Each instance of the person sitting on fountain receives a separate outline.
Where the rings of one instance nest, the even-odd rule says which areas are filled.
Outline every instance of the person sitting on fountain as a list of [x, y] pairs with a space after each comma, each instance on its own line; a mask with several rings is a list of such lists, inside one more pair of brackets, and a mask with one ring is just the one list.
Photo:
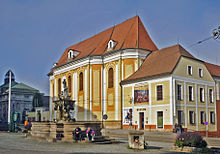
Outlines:
[[80, 128], [78, 126], [73, 132], [73, 136], [75, 141], [76, 141], [80, 140], [81, 142], [82, 138], [82, 133]]
[[94, 129], [93, 131], [89, 126], [88, 129], [86, 131], [86, 135], [91, 142], [91, 140], [94, 141], [95, 133]]

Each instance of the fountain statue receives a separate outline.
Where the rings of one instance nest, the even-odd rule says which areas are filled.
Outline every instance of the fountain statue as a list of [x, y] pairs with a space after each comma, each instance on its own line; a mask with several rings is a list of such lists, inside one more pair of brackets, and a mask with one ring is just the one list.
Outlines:
[[62, 93], [58, 95], [58, 99], [54, 101], [53, 100], [54, 105], [54, 109], [57, 113], [57, 114], [56, 118], [57, 122], [66, 122], [75, 121], [75, 119], [71, 117], [70, 113], [71, 109], [73, 112], [74, 108], [74, 105], [75, 101], [71, 100], [71, 96], [68, 93], [68, 89], [66, 85], [66, 81], [64, 78], [63, 83], [63, 89], [65, 89], [61, 92]]
[[76, 123], [75, 117], [72, 117], [71, 114], [72, 110], [74, 113], [75, 100], [71, 100], [68, 89], [66, 85], [66, 80], [63, 80], [63, 91], [58, 95], [58, 99], [52, 102], [54, 106], [53, 110], [56, 111], [56, 120], [52, 122], [53, 121], [47, 122], [32, 122], [32, 127], [31, 134], [30, 138], [36, 139], [41, 138], [46, 140], [50, 142], [55, 142], [58, 140], [65, 142], [73, 142], [73, 138], [72, 134], [73, 130], [77, 127], [80, 127], [82, 131], [84, 131], [89, 127], [93, 129], [96, 133], [96, 137], [101, 135], [101, 122], [97, 121], [77, 121]]

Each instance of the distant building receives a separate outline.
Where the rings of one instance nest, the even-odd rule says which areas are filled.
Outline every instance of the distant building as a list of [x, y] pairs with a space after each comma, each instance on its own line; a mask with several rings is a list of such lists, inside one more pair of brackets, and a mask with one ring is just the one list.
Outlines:
[[[19, 83], [15, 81], [15, 77], [13, 72], [10, 70], [5, 74], [4, 84], [0, 86], [0, 120], [3, 121], [8, 121], [8, 102], [9, 82], [9, 75], [11, 71], [11, 113], [16, 112], [18, 112], [20, 121], [22, 123], [25, 119], [25, 112], [27, 111], [31, 111], [33, 108], [33, 101], [34, 97], [36, 94], [40, 94], [40, 96], [42, 96], [39, 91], [39, 90], [33, 88], [23, 83]], [[38, 101], [37, 98], [34, 102]]]
[[50, 117], [49, 116], [49, 96], [43, 96], [42, 99], [42, 104], [40, 106], [33, 108], [31, 112], [29, 111], [26, 112], [26, 120], [33, 121], [49, 121]]

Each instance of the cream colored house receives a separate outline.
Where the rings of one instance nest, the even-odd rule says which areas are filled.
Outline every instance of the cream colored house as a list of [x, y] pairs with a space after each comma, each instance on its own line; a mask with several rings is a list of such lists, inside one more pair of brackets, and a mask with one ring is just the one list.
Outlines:
[[216, 110], [215, 83], [204, 62], [194, 57], [179, 45], [176, 45], [152, 52], [146, 59], [140, 68], [134, 73], [126, 79], [121, 82], [123, 96], [122, 100], [123, 114], [123, 128], [129, 128], [129, 120], [127, 120], [127, 115], [130, 111], [132, 114], [132, 127], [136, 127], [138, 129], [165, 130], [172, 130], [177, 123], [181, 124], [186, 129], [189, 131], [197, 131], [202, 132], [206, 131], [213, 132], [217, 131]]

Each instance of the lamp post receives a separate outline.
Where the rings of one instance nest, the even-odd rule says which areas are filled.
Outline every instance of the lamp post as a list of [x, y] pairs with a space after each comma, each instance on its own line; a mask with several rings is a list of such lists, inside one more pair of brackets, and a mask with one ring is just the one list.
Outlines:
[[8, 119], [9, 131], [11, 131], [11, 72], [9, 69], [9, 86], [8, 99]]

